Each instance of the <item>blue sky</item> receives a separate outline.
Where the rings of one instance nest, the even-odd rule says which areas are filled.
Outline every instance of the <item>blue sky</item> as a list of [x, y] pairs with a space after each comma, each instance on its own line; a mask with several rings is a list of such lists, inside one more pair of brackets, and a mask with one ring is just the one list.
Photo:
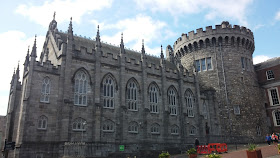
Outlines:
[[174, 41], [183, 34], [202, 27], [205, 31], [205, 26], [213, 26], [221, 24], [222, 21], [228, 21], [233, 25], [239, 25], [244, 26], [252, 30], [254, 34], [255, 42], [254, 63], [258, 63], [267, 59], [279, 56], [279, 43], [280, 31], [279, 27], [280, 23], [280, 1], [278, 0], [186, 0], [112, 0], [50, 0], [46, 1], [34, 0], [11, 0], [13, 1], [2, 2], [0, 8], [1, 12], [0, 17], [1, 21], [0, 30], [1, 53], [0, 64], [2, 75], [0, 85], [0, 115], [5, 115], [7, 110], [9, 88], [12, 75], [15, 67], [20, 64], [20, 73], [22, 79], [22, 69], [28, 46], [32, 47], [35, 34], [37, 34], [37, 52], [40, 54], [49, 23], [53, 18], [54, 11], [56, 14], [55, 18], [58, 23], [58, 30], [67, 31], [68, 25], [71, 17], [73, 17], [73, 30], [75, 34], [92, 38], [95, 38], [97, 25], [100, 25], [101, 40], [108, 43], [119, 45], [122, 31], [124, 35], [124, 42], [126, 47], [140, 51], [142, 39], [144, 39], [147, 53], [159, 56], [161, 43], [165, 49], [168, 44], [173, 45]]

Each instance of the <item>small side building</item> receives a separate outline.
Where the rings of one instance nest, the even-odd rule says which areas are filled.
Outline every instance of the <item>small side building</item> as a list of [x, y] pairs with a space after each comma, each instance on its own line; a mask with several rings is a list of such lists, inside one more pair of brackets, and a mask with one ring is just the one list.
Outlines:
[[267, 116], [268, 124], [270, 127], [270, 132], [280, 132], [280, 103], [279, 98], [280, 84], [280, 57], [277, 57], [255, 65], [255, 68], [257, 75], [259, 83], [263, 89], [263, 92], [266, 97], [266, 100], [265, 104]]

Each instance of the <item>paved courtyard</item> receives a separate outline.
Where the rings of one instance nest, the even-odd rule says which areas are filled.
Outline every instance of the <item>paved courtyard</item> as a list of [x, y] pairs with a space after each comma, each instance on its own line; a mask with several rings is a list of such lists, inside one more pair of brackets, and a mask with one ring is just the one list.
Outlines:
[[[219, 154], [223, 157], [221, 158], [247, 158], [246, 152], [247, 148], [247, 146], [245, 145], [236, 145], [238, 146], [233, 145], [229, 145], [228, 148], [228, 153]], [[269, 146], [266, 144], [259, 144], [258, 147], [258, 149], [261, 149], [262, 154], [263, 158], [280, 158], [280, 155], [278, 155], [277, 147], [273, 145]], [[183, 155], [179, 155], [171, 156], [171, 158], [186, 158], [186, 154], [181, 154]], [[204, 155], [198, 155], [198, 158], [203, 158], [206, 156]]]

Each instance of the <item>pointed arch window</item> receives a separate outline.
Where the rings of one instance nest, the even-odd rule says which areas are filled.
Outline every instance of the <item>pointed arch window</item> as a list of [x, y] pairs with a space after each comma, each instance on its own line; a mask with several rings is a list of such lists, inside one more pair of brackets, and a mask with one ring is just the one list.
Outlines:
[[170, 115], [177, 115], [177, 96], [176, 92], [174, 88], [170, 88], [168, 91], [168, 99], [169, 109]]
[[115, 86], [114, 81], [112, 78], [112, 77], [109, 76], [105, 78], [103, 82], [103, 107], [105, 108], [109, 108], [114, 109], [114, 84]]
[[130, 133], [138, 133], [138, 123], [136, 122], [131, 122], [130, 124], [129, 122], [128, 131]]
[[130, 81], [127, 86], [127, 105], [129, 110], [134, 111], [138, 111], [137, 98], [137, 86], [135, 82], [134, 81]]
[[47, 103], [49, 102], [50, 88], [50, 79], [47, 77], [43, 79], [42, 83], [41, 94], [40, 101], [43, 102]]
[[106, 120], [108, 121], [105, 121], [102, 128], [103, 130], [103, 132], [114, 132], [114, 122], [110, 120]]
[[155, 123], [155, 125], [154, 123], [151, 127], [151, 134], [160, 134], [160, 130], [159, 132], [160, 128], [160, 126], [159, 125]]
[[75, 79], [74, 96], [74, 103], [75, 105], [86, 106], [87, 104], [87, 94], [88, 82], [88, 78], [85, 72], [81, 71], [80, 71], [76, 74]]
[[86, 127], [87, 122], [86, 124], [86, 122], [87, 121], [82, 118], [78, 118], [76, 119], [75, 119], [72, 126], [72, 130], [75, 131], [85, 131]]
[[196, 135], [196, 127], [195, 126], [191, 126], [190, 131], [190, 135]]
[[189, 90], [187, 90], [185, 94], [185, 98], [187, 107], [187, 113], [188, 117], [194, 117], [194, 110], [193, 112], [194, 102], [193, 93]]
[[177, 125], [173, 125], [171, 128], [171, 135], [179, 135], [179, 127]]
[[159, 113], [159, 107], [158, 103], [159, 99], [159, 91], [155, 84], [152, 84], [149, 88], [149, 94], [150, 108], [150, 112], [153, 113]]
[[38, 129], [43, 130], [47, 129], [47, 124], [48, 120], [46, 116], [43, 115], [39, 117], [38, 122]]

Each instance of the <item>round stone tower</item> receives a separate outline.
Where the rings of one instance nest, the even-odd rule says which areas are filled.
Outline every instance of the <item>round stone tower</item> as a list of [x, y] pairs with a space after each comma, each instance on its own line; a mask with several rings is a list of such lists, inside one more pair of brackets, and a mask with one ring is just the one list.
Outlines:
[[196, 34], [193, 30], [187, 34], [183, 34], [174, 44], [173, 49], [168, 45], [166, 53], [168, 59], [172, 62], [179, 62], [187, 69], [195, 75], [200, 87], [201, 91], [212, 89], [216, 91], [215, 96], [218, 109], [218, 115], [221, 129], [219, 134], [224, 135], [230, 134], [232, 136], [248, 136], [254, 139], [262, 139], [262, 136], [266, 134], [267, 130], [267, 123], [264, 122], [265, 118], [265, 113], [261, 90], [260, 90], [255, 73], [252, 60], [252, 56], [255, 46], [253, 33], [249, 29], [235, 25], [233, 27], [227, 22], [222, 22], [221, 26], [217, 24], [215, 29], [212, 29], [212, 26], [208, 26], [204, 32], [202, 28], [196, 30]]

